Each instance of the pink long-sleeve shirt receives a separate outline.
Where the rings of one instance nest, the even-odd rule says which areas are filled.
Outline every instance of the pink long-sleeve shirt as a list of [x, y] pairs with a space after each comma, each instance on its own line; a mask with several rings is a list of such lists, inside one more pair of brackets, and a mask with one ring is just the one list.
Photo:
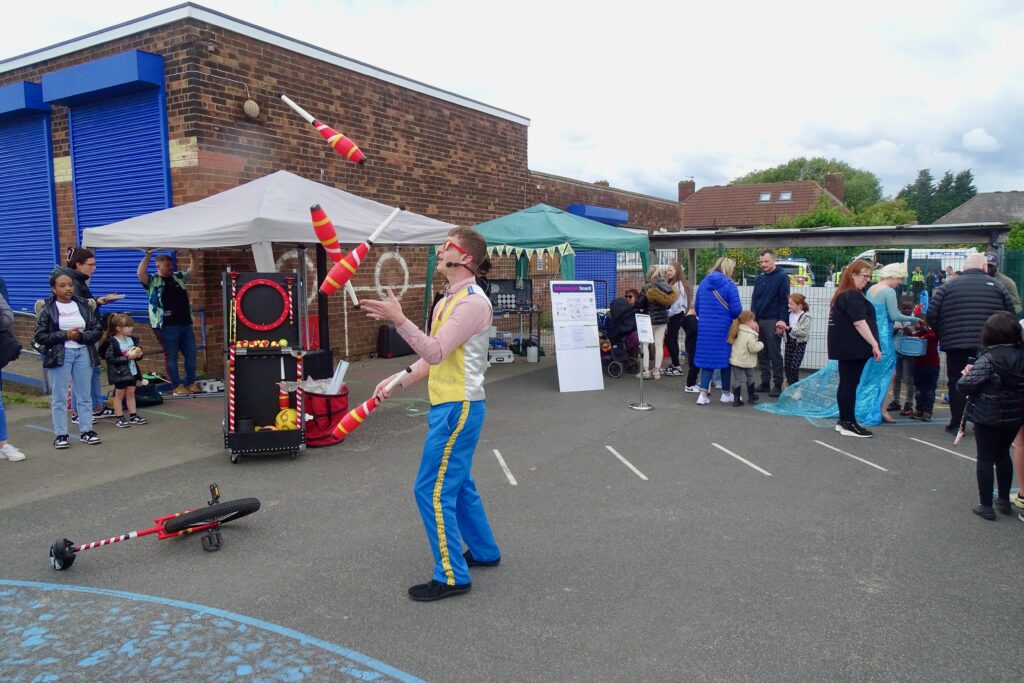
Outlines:
[[[427, 376], [431, 365], [437, 365], [453, 351], [471, 337], [487, 329], [492, 323], [492, 310], [487, 300], [482, 297], [471, 295], [462, 298], [455, 305], [451, 314], [436, 336], [432, 336], [419, 329], [413, 322], [408, 319], [395, 329], [420, 357], [411, 367], [411, 373], [400, 383], [405, 388]], [[444, 297], [434, 307], [435, 314], [443, 309], [451, 297], [466, 287], [475, 283], [475, 277], [471, 276], [448, 285]]]

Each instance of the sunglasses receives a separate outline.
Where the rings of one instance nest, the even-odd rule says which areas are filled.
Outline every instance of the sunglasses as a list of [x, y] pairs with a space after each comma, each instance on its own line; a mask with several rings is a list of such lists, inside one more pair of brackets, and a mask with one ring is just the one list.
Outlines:
[[446, 251], [449, 247], [453, 248], [460, 253], [464, 255], [469, 255], [469, 253], [451, 240], [452, 239], [447, 239], [442, 246], [442, 251]]

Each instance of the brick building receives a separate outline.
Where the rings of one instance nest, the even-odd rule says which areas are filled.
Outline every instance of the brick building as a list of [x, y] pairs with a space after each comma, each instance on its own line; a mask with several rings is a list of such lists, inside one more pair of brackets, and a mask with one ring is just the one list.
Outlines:
[[[527, 171], [527, 118], [406, 78], [192, 4], [185, 4], [72, 40], [0, 62], [0, 160], [6, 172], [0, 183], [0, 267], [16, 310], [30, 310], [32, 302], [49, 294], [45, 278], [66, 247], [80, 243], [81, 230], [200, 199], [282, 169], [392, 206], [403, 203], [411, 211], [461, 225], [471, 225], [526, 207], [545, 197], [558, 206], [582, 200], [630, 210], [632, 226], [678, 227], [678, 203]], [[252, 269], [252, 257], [242, 250], [208, 250], [178, 255], [179, 265], [193, 270], [193, 309], [203, 312], [209, 373], [220, 373], [224, 317], [218, 281], [225, 267]], [[406, 268], [412, 285], [403, 301], [410, 318], [422, 317], [426, 248], [403, 248], [378, 268], [379, 249], [353, 280], [364, 293], [401, 280]], [[125, 292], [130, 298], [105, 310], [144, 311], [143, 293], [134, 276], [140, 252], [101, 250], [93, 290]], [[377, 324], [348, 310], [342, 296], [331, 300], [332, 346], [344, 356], [363, 356], [373, 350]], [[356, 141], [370, 160], [361, 167], [342, 161], [308, 125], [275, 98], [280, 90]], [[290, 245], [275, 246], [280, 269], [295, 268]], [[249, 98], [260, 107], [254, 117], [242, 109]]]
[[833, 173], [826, 176], [824, 188], [814, 181], [789, 181], [769, 183], [739, 184], [705, 187], [695, 191], [694, 181], [684, 181], [679, 184], [679, 197], [682, 215], [681, 226], [687, 229], [708, 229], [729, 227], [750, 228], [771, 225], [780, 219], [795, 217], [811, 211], [821, 198], [848, 212], [844, 204], [844, 178], [842, 173]]

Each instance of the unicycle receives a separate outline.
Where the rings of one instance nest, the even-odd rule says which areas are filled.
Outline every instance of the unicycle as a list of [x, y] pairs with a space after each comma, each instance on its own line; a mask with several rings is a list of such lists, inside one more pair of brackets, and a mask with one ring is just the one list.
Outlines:
[[205, 507], [156, 518], [152, 527], [123, 534], [102, 540], [81, 544], [76, 544], [66, 538], [54, 542], [50, 548], [49, 554], [51, 565], [55, 570], [67, 570], [74, 563], [77, 553], [123, 541], [154, 534], [161, 540], [181, 537], [199, 532], [206, 532], [202, 537], [202, 546], [205, 551], [212, 552], [219, 550], [222, 544], [221, 534], [218, 528], [222, 525], [255, 512], [260, 509], [260, 501], [255, 498], [244, 498], [220, 503], [220, 489], [214, 482], [209, 486], [211, 498]]

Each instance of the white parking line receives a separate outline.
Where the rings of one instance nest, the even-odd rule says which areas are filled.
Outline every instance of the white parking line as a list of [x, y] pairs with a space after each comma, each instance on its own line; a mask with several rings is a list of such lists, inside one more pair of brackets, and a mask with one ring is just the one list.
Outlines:
[[647, 476], [645, 475], [612, 447], [606, 444], [606, 448], [616, 457], [636, 474], [640, 478], [645, 481], [649, 480]]
[[510, 485], [515, 486], [517, 485], [517, 481], [512, 474], [502, 456], [497, 449], [492, 449], [500, 466], [509, 481]]
[[712, 442], [712, 445], [722, 451], [743, 463], [767, 476], [772, 476], [772, 474], [735, 453], [717, 443]]
[[869, 461], [847, 452], [834, 447], [828, 444], [815, 439], [815, 443], [842, 454], [866, 464], [884, 472], [888, 472], [889, 471], [885, 468]]
[[911, 437], [907, 437], [914, 441], [929, 446], [938, 450], [943, 451], [973, 462], [976, 462], [976, 458], [971, 457], [926, 441]]

